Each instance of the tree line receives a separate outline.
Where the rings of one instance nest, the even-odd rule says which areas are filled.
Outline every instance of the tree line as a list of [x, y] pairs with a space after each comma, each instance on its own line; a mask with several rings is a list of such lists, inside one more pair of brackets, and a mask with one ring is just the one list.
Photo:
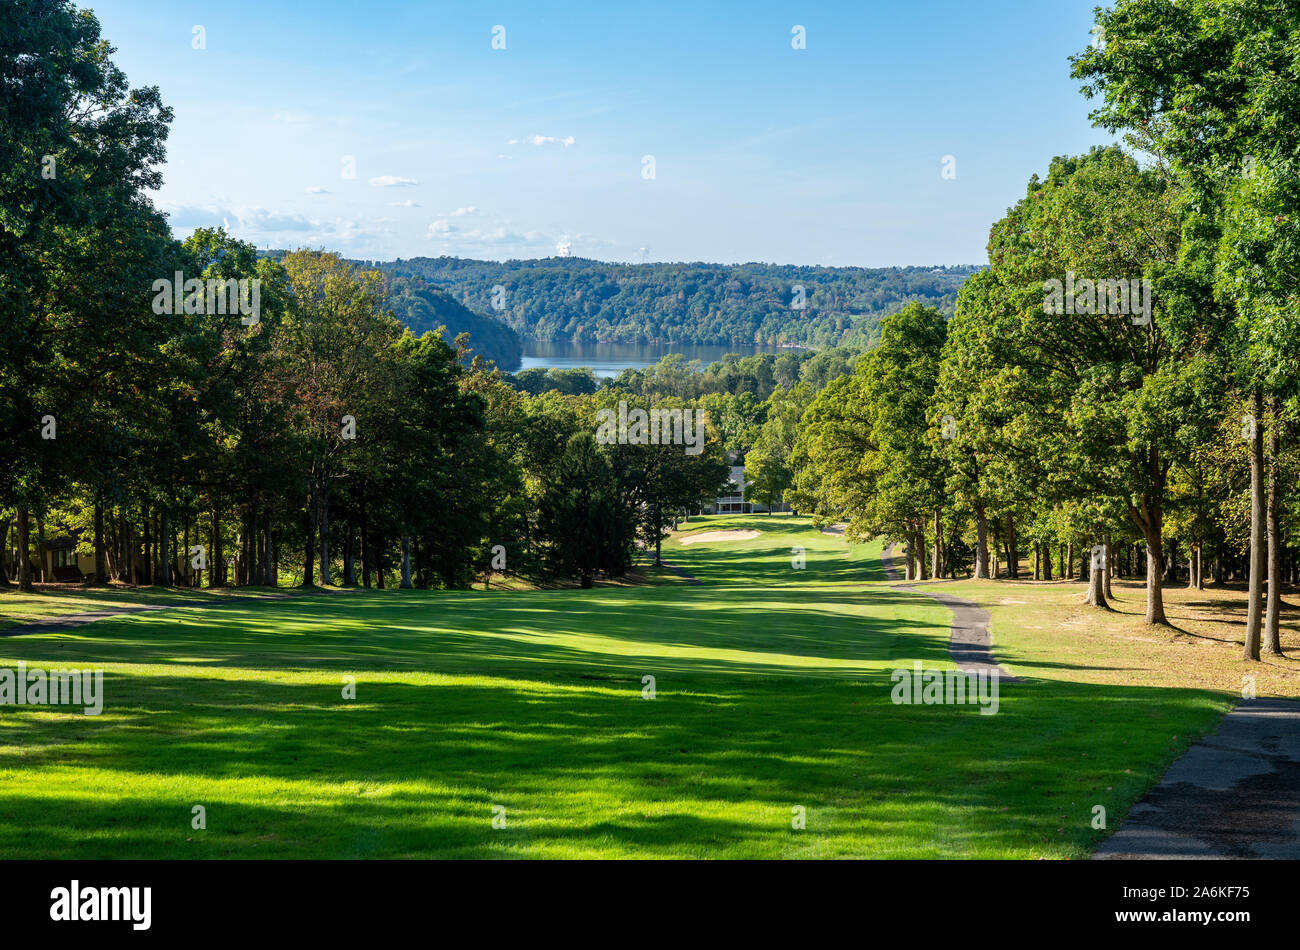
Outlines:
[[[0, 256], [0, 294], [5, 332], [0, 337], [0, 549], [5, 550], [3, 581], [31, 590], [42, 537], [71, 533], [94, 560], [91, 581], [150, 584], [463, 587], [484, 576], [506, 572], [583, 584], [627, 573], [639, 547], [655, 548], [666, 526], [726, 482], [727, 465], [716, 429], [694, 455], [680, 445], [600, 443], [595, 417], [612, 395], [522, 394], [485, 360], [471, 358], [465, 333], [450, 343], [438, 332], [412, 333], [392, 312], [393, 284], [379, 271], [318, 250], [264, 256], [221, 230], [200, 229], [179, 242], [152, 204], [171, 116], [155, 88], [130, 89], [92, 15], [62, 0], [19, 0], [4, 8], [0, 49]], [[409, 280], [397, 292], [436, 309], [440, 293]], [[623, 393], [639, 409], [651, 401]]]
[[422, 279], [441, 288], [472, 310], [491, 309], [521, 336], [546, 341], [702, 344], [788, 344], [821, 347], [864, 346], [874, 341], [880, 319], [915, 299], [951, 313], [958, 287], [976, 267], [863, 268], [764, 264], [653, 263], [637, 264], [611, 263], [579, 258], [554, 258], [497, 262], [441, 257], [400, 260], [379, 265], [387, 274]]
[[1100, 100], [1094, 121], [1123, 135], [1124, 144], [1055, 160], [989, 233], [989, 265], [961, 286], [952, 318], [917, 302], [884, 322], [880, 344], [815, 399], [801, 420], [794, 455], [793, 502], [824, 517], [844, 517], [856, 536], [883, 534], [905, 545], [908, 576], [995, 575], [1000, 552], [1009, 576], [1017, 576], [1021, 554], [1031, 551], [1035, 580], [1063, 571], [1088, 578], [1088, 603], [1106, 609], [1111, 575], [1146, 578], [1146, 622], [1166, 624], [1162, 588], [1185, 566], [1189, 586], [1241, 577], [1248, 584], [1245, 657], [1280, 652], [1281, 584], [1298, 579], [1294, 483], [1300, 344], [1295, 287], [1300, 265], [1300, 109], [1294, 78], [1300, 11], [1254, 0], [1124, 0], [1097, 15], [1100, 41], [1071, 60], [1087, 94]]

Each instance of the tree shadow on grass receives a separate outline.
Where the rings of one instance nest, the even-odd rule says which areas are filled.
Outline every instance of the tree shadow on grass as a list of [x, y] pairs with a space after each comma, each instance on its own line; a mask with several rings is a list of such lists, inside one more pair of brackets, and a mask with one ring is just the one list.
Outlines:
[[850, 675], [874, 664], [915, 657], [938, 662], [946, 655], [949, 613], [923, 597], [876, 590], [824, 590], [824, 598], [809, 604], [804, 590], [746, 589], [731, 602], [699, 589], [635, 591], [570, 592], [558, 603], [555, 594], [426, 593], [359, 594], [345, 600], [222, 606], [104, 621], [66, 634], [12, 639], [0, 646], [6, 655], [61, 666], [77, 663], [144, 663], [268, 669], [297, 668], [471, 671], [487, 674], [503, 668], [573, 666], [599, 670], [618, 668], [732, 674]]
[[[642, 700], [639, 681], [617, 687], [578, 679], [406, 682], [358, 677], [356, 701], [342, 700], [337, 683], [113, 675], [103, 718], [30, 711], [7, 715], [0, 761], [0, 855], [11, 857], [360, 856], [478, 857], [587, 852], [623, 856], [691, 855], [778, 856], [788, 847], [791, 806], [826, 815], [826, 827], [809, 826], [846, 853], [961, 846], [979, 853], [1081, 847], [1099, 836], [1089, 828], [1093, 803], [1106, 804], [1113, 823], [1179, 751], [1172, 737], [1210, 728], [1225, 702], [1205, 693], [1039, 682], [1004, 691], [997, 716], [982, 716], [975, 707], [894, 705], [885, 670], [850, 680], [788, 677], [660, 679], [655, 700]], [[188, 827], [194, 804], [208, 808], [208, 831]], [[491, 828], [493, 805], [507, 808], [507, 829]]]

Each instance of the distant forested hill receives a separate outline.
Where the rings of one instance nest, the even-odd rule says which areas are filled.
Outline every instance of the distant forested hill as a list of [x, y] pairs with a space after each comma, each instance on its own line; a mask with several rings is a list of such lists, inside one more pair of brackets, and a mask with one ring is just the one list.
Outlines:
[[[439, 286], [407, 271], [395, 272], [391, 263], [367, 260], [348, 260], [352, 264], [365, 269], [381, 270], [386, 275], [388, 295], [385, 303], [395, 316], [417, 335], [445, 327], [444, 339], [450, 345], [460, 333], [470, 333], [470, 353], [494, 361], [504, 372], [512, 372], [522, 358], [522, 342], [519, 335], [504, 320], [491, 315], [488, 298], [467, 307]], [[258, 255], [281, 261], [287, 252], [281, 249], [259, 251]]]
[[[880, 320], [913, 299], [951, 314], [958, 287], [978, 267], [916, 267], [880, 269], [759, 264], [725, 265], [698, 263], [617, 264], [578, 258], [556, 258], [494, 262], [440, 256], [375, 264], [393, 276], [418, 277], [444, 289], [468, 308], [489, 313], [494, 285], [505, 288], [504, 309], [496, 312], [520, 335], [546, 341], [717, 344], [751, 343], [796, 344], [808, 346], [866, 345], [874, 340]], [[805, 288], [806, 309], [793, 309], [796, 284]]]
[[386, 304], [403, 323], [417, 334], [446, 326], [444, 337], [450, 345], [461, 332], [470, 333], [470, 348], [473, 353], [492, 361], [509, 373], [518, 365], [522, 354], [522, 343], [517, 333], [503, 321], [473, 310], [463, 305], [446, 292], [428, 284], [422, 278], [396, 276], [389, 273]]

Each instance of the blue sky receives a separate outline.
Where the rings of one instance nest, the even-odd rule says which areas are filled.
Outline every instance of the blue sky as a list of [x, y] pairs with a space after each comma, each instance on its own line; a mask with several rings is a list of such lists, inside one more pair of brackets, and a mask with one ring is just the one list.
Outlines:
[[[983, 263], [988, 229], [1052, 158], [1111, 140], [1088, 122], [1089, 104], [1069, 75], [1067, 56], [1088, 44], [1095, 0], [869, 0], [842, 3], [368, 2], [82, 0], [95, 11], [132, 85], [158, 85], [175, 115], [158, 203], [181, 236], [200, 225], [227, 224], [232, 233], [261, 247], [321, 247], [364, 259], [450, 255], [496, 259], [570, 254], [607, 260], [690, 260], [878, 266]], [[791, 48], [795, 25], [806, 30], [806, 49]], [[504, 27], [505, 50], [491, 48], [496, 26]], [[945, 155], [955, 159], [955, 179], [942, 177]], [[194, 26], [202, 26], [205, 49], [194, 49]], [[645, 156], [653, 156], [654, 178], [643, 174]], [[356, 177], [344, 177], [350, 155]]]

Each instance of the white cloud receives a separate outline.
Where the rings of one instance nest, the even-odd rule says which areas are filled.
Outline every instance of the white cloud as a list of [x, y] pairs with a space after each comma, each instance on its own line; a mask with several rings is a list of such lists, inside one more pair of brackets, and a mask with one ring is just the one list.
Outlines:
[[425, 237], [444, 245], [453, 246], [463, 252], [471, 252], [477, 249], [507, 246], [530, 247], [542, 247], [550, 245], [556, 240], [554, 236], [537, 231], [529, 230], [521, 231], [502, 225], [494, 227], [465, 229], [446, 218], [441, 218], [429, 224]]
[[261, 208], [247, 208], [236, 211], [237, 230], [265, 233], [304, 232], [313, 230], [320, 226], [318, 222], [296, 213], [279, 213]]
[[[560, 137], [539, 135], [526, 136], [522, 141], [535, 146], [558, 145], [566, 148], [575, 144], [576, 140], [572, 135], [564, 137]], [[515, 145], [520, 144], [520, 140], [516, 139], [506, 141], [508, 145]]]
[[329, 194], [330, 192], [322, 187], [318, 186], [309, 186], [305, 188], [305, 193], [312, 195], [325, 194]]
[[418, 181], [414, 179], [397, 176], [385, 175], [369, 179], [369, 183], [375, 187], [397, 187], [418, 185]]
[[176, 230], [189, 231], [201, 227], [225, 227], [231, 232], [299, 232], [311, 230], [316, 223], [302, 215], [294, 213], [277, 213], [265, 208], [249, 207], [231, 207], [215, 203], [203, 205], [178, 205], [164, 202], [160, 209], [168, 216], [170, 225]]
[[280, 212], [258, 207], [231, 207], [215, 202], [210, 204], [187, 206], [165, 203], [160, 207], [168, 216], [171, 227], [178, 233], [188, 233], [199, 227], [224, 227], [232, 236], [261, 246], [302, 247], [324, 246], [342, 249], [387, 233], [389, 229], [361, 223], [355, 220], [337, 218], [332, 221], [312, 218], [293, 212]]
[[400, 202], [390, 202], [386, 204], [391, 207], [400, 207], [417, 208], [422, 206], [410, 199]]

